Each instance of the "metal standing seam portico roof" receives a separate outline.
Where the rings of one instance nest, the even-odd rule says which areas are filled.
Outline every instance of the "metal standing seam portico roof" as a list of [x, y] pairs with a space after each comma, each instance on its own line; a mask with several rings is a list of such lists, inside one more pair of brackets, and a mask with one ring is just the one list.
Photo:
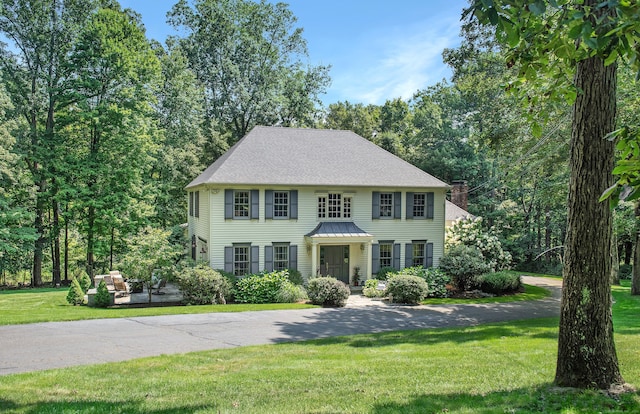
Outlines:
[[371, 238], [374, 236], [359, 228], [354, 222], [321, 222], [316, 227], [316, 228], [309, 233], [305, 235], [305, 237], [314, 238], [352, 238], [356, 237], [367, 238]]

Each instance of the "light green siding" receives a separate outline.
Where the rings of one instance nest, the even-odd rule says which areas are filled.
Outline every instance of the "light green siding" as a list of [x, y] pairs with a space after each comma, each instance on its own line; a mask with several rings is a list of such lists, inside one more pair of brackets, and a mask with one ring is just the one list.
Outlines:
[[[311, 268], [312, 252], [305, 239], [305, 235], [311, 232], [321, 220], [317, 219], [317, 198], [320, 193], [337, 192], [348, 193], [352, 198], [352, 217], [343, 221], [352, 221], [360, 228], [373, 236], [373, 243], [383, 240], [391, 240], [401, 244], [400, 266], [404, 268], [405, 258], [405, 244], [417, 240], [425, 240], [433, 245], [433, 264], [437, 266], [444, 249], [445, 201], [445, 188], [402, 188], [402, 217], [398, 219], [372, 219], [372, 191], [398, 192], [398, 188], [337, 188], [326, 186], [294, 188], [275, 186], [247, 186], [211, 187], [199, 186], [191, 189], [200, 191], [200, 218], [189, 217], [189, 236], [195, 235], [207, 240], [208, 246], [207, 258], [213, 268], [224, 269], [224, 248], [235, 243], [248, 243], [259, 246], [259, 268], [264, 270], [264, 247], [273, 243], [286, 242], [298, 246], [298, 269], [305, 278], [316, 272]], [[239, 190], [259, 190], [259, 219], [224, 219], [225, 188]], [[298, 218], [286, 220], [278, 219], [265, 219], [265, 190], [298, 190]], [[406, 192], [434, 192], [434, 219], [406, 219]], [[350, 274], [356, 265], [361, 268], [361, 274], [366, 276], [371, 263], [369, 255], [371, 251], [369, 243], [345, 243], [343, 239], [335, 244], [350, 244]], [[327, 218], [321, 221], [333, 221]]]

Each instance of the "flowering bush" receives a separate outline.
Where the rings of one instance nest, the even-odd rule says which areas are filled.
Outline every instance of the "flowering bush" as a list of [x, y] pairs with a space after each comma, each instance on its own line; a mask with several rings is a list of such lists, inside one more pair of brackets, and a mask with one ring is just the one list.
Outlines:
[[492, 271], [509, 270], [512, 258], [511, 253], [504, 251], [494, 228], [488, 230], [482, 229], [482, 217], [472, 219], [468, 218], [456, 220], [452, 226], [446, 230], [445, 249], [447, 250], [456, 246], [463, 245], [477, 248], [480, 252]]

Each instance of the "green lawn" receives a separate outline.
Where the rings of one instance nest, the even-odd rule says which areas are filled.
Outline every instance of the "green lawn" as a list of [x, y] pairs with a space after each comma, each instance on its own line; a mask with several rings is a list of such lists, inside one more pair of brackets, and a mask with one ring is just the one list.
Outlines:
[[[552, 387], [557, 345], [557, 318], [512, 322], [457, 329], [420, 330], [342, 337], [297, 343], [249, 347], [138, 359], [133, 361], [5, 376], [0, 380], [0, 412], [23, 413], [326, 413], [593, 413], [640, 412], [640, 393], [629, 393], [611, 397], [599, 391], [558, 390]], [[613, 291], [616, 344], [623, 376], [636, 387], [640, 386], [640, 297], [630, 297], [628, 287], [615, 287]]]
[[316, 306], [303, 304], [265, 304], [259, 305], [247, 304], [214, 305], [192, 306], [173, 306], [142, 308], [94, 308], [86, 306], [72, 306], [66, 302], [67, 289], [47, 288], [49, 289], [29, 289], [0, 291], [0, 325], [21, 324], [40, 322], [65, 321], [107, 318], [114, 318], [176, 314], [187, 314], [221, 312], [236, 312], [262, 310], [301, 309]]

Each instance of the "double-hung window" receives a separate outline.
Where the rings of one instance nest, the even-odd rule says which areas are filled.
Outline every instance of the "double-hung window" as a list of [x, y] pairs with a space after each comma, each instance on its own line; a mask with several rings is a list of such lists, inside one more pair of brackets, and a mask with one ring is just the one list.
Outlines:
[[412, 258], [412, 266], [417, 267], [415, 266], [421, 267], [425, 264], [425, 242], [414, 242], [412, 246], [413, 251]]
[[233, 214], [234, 218], [248, 218], [250, 210], [250, 191], [234, 191], [233, 196]]
[[426, 193], [413, 193], [413, 218], [421, 217], [425, 217], [426, 209], [425, 210], [426, 202]]
[[242, 276], [250, 273], [250, 245], [234, 245], [233, 248], [233, 271], [234, 275], [238, 276]]
[[406, 192], [406, 219], [434, 219], [434, 192]]
[[284, 270], [289, 268], [289, 244], [273, 244], [273, 270], [279, 271]]
[[387, 217], [393, 217], [393, 193], [380, 193], [380, 218]]
[[392, 267], [393, 249], [393, 243], [380, 243], [379, 247], [380, 251], [380, 268], [388, 267]]
[[273, 206], [274, 209], [273, 214], [274, 218], [289, 218], [289, 191], [274, 191], [273, 194], [274, 205]]

